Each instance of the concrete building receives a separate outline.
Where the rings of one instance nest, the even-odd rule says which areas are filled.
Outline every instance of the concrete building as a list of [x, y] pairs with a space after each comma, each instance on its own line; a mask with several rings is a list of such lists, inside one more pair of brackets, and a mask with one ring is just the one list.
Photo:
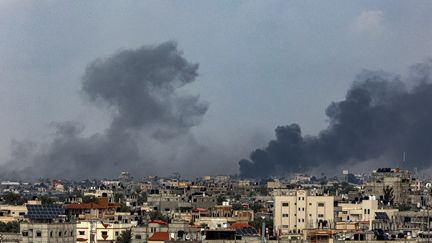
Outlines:
[[410, 198], [406, 195], [409, 195], [412, 182], [413, 179], [409, 171], [400, 170], [399, 168], [394, 169], [388, 168], [380, 168], [373, 171], [369, 180], [365, 183], [364, 188], [365, 194], [370, 195], [374, 195], [379, 199], [383, 200], [384, 196], [384, 190], [387, 186], [393, 189], [393, 194], [394, 198], [393, 202], [397, 205], [401, 205], [402, 204], [407, 205], [411, 203], [409, 200]]
[[0, 205], [0, 222], [4, 222], [5, 223], [13, 221], [18, 221], [23, 219], [27, 212], [27, 207], [23, 205]]
[[53, 242], [58, 243], [76, 243], [77, 240], [75, 232], [76, 230], [76, 224], [74, 223], [61, 222], [57, 223], [43, 222], [22, 222], [20, 225], [20, 233], [22, 237], [20, 242], [25, 243], [31, 243], [29, 242], [38, 243], [49, 243]]
[[336, 229], [343, 230], [356, 230], [360, 229], [365, 230], [372, 230], [379, 222], [383, 220], [381, 216], [387, 217], [390, 222], [395, 219], [394, 214], [399, 211], [396, 209], [391, 209], [379, 208], [378, 204], [378, 200], [373, 199], [369, 200], [363, 200], [359, 203], [339, 203], [338, 205], [339, 209], [337, 213], [337, 220], [336, 225]]
[[67, 221], [64, 210], [63, 205], [57, 204], [50, 204], [44, 205], [30, 203], [26, 204], [27, 212], [25, 216], [26, 221], [20, 222], [20, 234], [22, 237], [20, 242], [27, 243], [48, 243], [52, 242], [65, 243], [76, 243], [76, 233], [75, 235], [76, 226], [75, 222]]
[[283, 235], [286, 234], [299, 234], [303, 229], [320, 228], [324, 228], [331, 227], [334, 222], [334, 196], [325, 196], [311, 194], [310, 191], [302, 190], [292, 190], [283, 195], [275, 196], [274, 201], [274, 228], [277, 234]]
[[98, 242], [115, 242], [120, 235], [121, 235], [123, 231], [129, 230], [133, 225], [129, 223], [106, 223], [99, 221], [86, 220], [77, 222], [76, 226], [76, 230], [77, 240], [80, 242], [89, 242], [87, 243], [93, 242], [97, 243]]

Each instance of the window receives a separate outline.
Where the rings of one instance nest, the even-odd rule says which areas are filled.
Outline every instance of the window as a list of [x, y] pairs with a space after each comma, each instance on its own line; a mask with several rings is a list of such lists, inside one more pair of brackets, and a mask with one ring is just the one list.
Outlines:
[[289, 228], [288, 225], [283, 225], [281, 226], [285, 229]]
[[312, 214], [309, 214], [309, 217], [312, 217]]
[[37, 231], [36, 233], [36, 237], [41, 237], [42, 235], [41, 231]]
[[367, 209], [364, 209], [364, 214], [367, 214]]
[[301, 222], [301, 219], [298, 219], [298, 222]]
[[305, 222], [304, 218], [303, 220], [302, 218], [302, 222]]
[[54, 234], [52, 230], [50, 233], [50, 236], [51, 238], [54, 237]]
[[285, 218], [289, 216], [288, 214], [282, 214], [282, 218], [283, 216]]
[[303, 198], [302, 196], [302, 200], [305, 200], [304, 196]]
[[301, 197], [298, 197], [298, 200], [301, 200]]
[[309, 206], [313, 205], [311, 204], [313, 203], [309, 203]]
[[305, 211], [305, 208], [303, 206], [302, 211]]
[[282, 205], [282, 207], [288, 207], [289, 205], [289, 203], [287, 202], [283, 202]]
[[370, 209], [368, 209], [368, 214], [370, 214]]
[[135, 239], [142, 239], [141, 235], [135, 235]]
[[320, 218], [323, 218], [324, 216], [324, 214], [318, 214], [319, 219]]
[[85, 231], [79, 231], [79, 235], [85, 235]]
[[119, 236], [119, 232], [117, 230], [115, 233], [115, 236]]
[[27, 231], [23, 231], [22, 234], [23, 236], [27, 237], [28, 236], [28, 232]]
[[318, 207], [324, 207], [325, 205], [325, 203], [321, 202], [319, 204], [318, 202]]
[[63, 236], [62, 235], [62, 232], [60, 230], [58, 233], [59, 237]]
[[107, 236], [107, 234], [108, 236], [107, 231], [101, 231], [101, 235], [103, 236]]
[[298, 208], [298, 211], [301, 211], [301, 208]]

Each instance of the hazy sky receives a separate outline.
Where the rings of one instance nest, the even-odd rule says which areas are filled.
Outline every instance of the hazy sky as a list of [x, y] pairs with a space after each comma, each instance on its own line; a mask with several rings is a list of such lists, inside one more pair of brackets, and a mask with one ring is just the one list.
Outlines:
[[[298, 122], [306, 134], [314, 134], [326, 126], [325, 109], [330, 102], [342, 99], [356, 74], [363, 69], [375, 69], [398, 73], [406, 73], [409, 66], [432, 55], [432, 1], [230, 1], [26, 1], [0, 0], [0, 90], [0, 161], [7, 161], [10, 155], [12, 141], [47, 142], [52, 132], [48, 124], [54, 121], [80, 121], [86, 125], [86, 133], [90, 134], [105, 129], [109, 121], [107, 111], [87, 103], [80, 92], [81, 80], [86, 66], [96, 58], [106, 57], [117, 51], [174, 40], [190, 62], [199, 63], [199, 78], [183, 92], [198, 95], [210, 105], [201, 124], [191, 130], [199, 142], [218, 147], [217, 152], [229, 154], [223, 160], [237, 169], [237, 162], [257, 146], [263, 146], [272, 136], [276, 126]], [[216, 172], [232, 172], [233, 169], [217, 167]], [[215, 172], [214, 166], [201, 172]]]

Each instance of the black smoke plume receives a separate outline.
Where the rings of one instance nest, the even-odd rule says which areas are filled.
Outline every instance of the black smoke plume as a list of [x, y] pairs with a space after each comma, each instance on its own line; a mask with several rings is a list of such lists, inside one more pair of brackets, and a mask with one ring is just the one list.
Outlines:
[[207, 105], [199, 101], [199, 97], [182, 94], [181, 88], [189, 83], [194, 82], [197, 76], [198, 65], [191, 63], [184, 58], [182, 53], [172, 41], [154, 46], [144, 46], [138, 49], [120, 51], [105, 59], [99, 59], [93, 62], [86, 68], [82, 81], [82, 91], [91, 103], [107, 108], [113, 116], [109, 127], [103, 132], [87, 136], [83, 135], [84, 125], [76, 122], [53, 122], [52, 125], [56, 131], [52, 142], [42, 147], [26, 143], [15, 143], [11, 162], [4, 167], [10, 177], [19, 177], [82, 178], [109, 177], [116, 175], [119, 171], [126, 170], [134, 171], [135, 174], [140, 174], [151, 166], [151, 159], [144, 151], [148, 140], [165, 141], [188, 133], [191, 127], [198, 125], [207, 110]]
[[[379, 71], [364, 71], [358, 75], [353, 84], [342, 101], [331, 103], [325, 111], [328, 118], [328, 127], [320, 132], [317, 136], [303, 136], [299, 125], [295, 124], [276, 127], [276, 138], [270, 142], [266, 148], [253, 151], [248, 159], [244, 159], [239, 162], [241, 177], [264, 177], [274, 175], [282, 175], [299, 172], [304, 172], [319, 167], [335, 168], [374, 159], [387, 160], [403, 167], [429, 168], [432, 164], [432, 59], [424, 63], [413, 66], [409, 77], [404, 79], [397, 76]], [[403, 152], [407, 153], [409, 158], [405, 164], [399, 164]]]

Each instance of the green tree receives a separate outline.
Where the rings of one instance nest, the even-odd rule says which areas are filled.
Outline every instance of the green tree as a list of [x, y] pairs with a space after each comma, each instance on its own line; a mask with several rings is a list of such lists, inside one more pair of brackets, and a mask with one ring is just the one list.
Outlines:
[[241, 210], [243, 208], [241, 203], [235, 203], [233, 204], [232, 205], [232, 209], [235, 210]]
[[4, 223], [6, 222], [0, 222], [0, 232], [6, 232], [15, 233], [19, 233], [20, 229], [19, 222], [17, 221], [11, 221], [11, 222]]
[[168, 222], [168, 218], [158, 211], [153, 211], [149, 213], [149, 216], [151, 220], [162, 220], [166, 222]]
[[121, 203], [120, 206], [121, 207], [117, 210], [120, 212], [129, 212], [131, 211], [130, 207], [128, 207], [125, 203]]
[[384, 204], [388, 204], [392, 205], [394, 200], [394, 189], [391, 187], [387, 185], [383, 190], [384, 196], [383, 200]]
[[7, 204], [18, 205], [22, 205], [24, 203], [23, 200], [20, 195], [12, 192], [7, 192], [7, 193], [3, 195], [3, 201]]
[[251, 209], [256, 213], [261, 211], [264, 207], [262, 204], [258, 203], [252, 203], [251, 205], [250, 203], [250, 207], [249, 205], [250, 209]]
[[128, 230], [123, 231], [119, 237], [118, 238], [116, 242], [119, 243], [128, 243], [132, 242], [132, 234], [130, 229]]
[[53, 204], [55, 201], [54, 199], [48, 196], [42, 195], [44, 196], [40, 196], [39, 199], [43, 205]]
[[258, 230], [261, 229], [263, 221], [265, 222], [266, 228], [272, 227], [273, 225], [273, 221], [267, 218], [264, 219], [264, 220], [260, 217], [256, 217], [251, 223], [251, 224], [254, 228]]
[[218, 205], [222, 204], [223, 201], [225, 201], [225, 196], [221, 195], [218, 195], [216, 199], [217, 200], [217, 204], [220, 204]]
[[124, 195], [121, 193], [115, 193], [114, 196], [114, 201], [118, 203], [121, 203], [124, 199]]
[[96, 197], [95, 196], [91, 196], [87, 195], [82, 197], [82, 202], [85, 203], [96, 203], [98, 201]]
[[138, 196], [137, 200], [137, 204], [140, 205], [141, 205], [145, 202], [147, 202], [147, 193], [145, 192], [141, 192]]

